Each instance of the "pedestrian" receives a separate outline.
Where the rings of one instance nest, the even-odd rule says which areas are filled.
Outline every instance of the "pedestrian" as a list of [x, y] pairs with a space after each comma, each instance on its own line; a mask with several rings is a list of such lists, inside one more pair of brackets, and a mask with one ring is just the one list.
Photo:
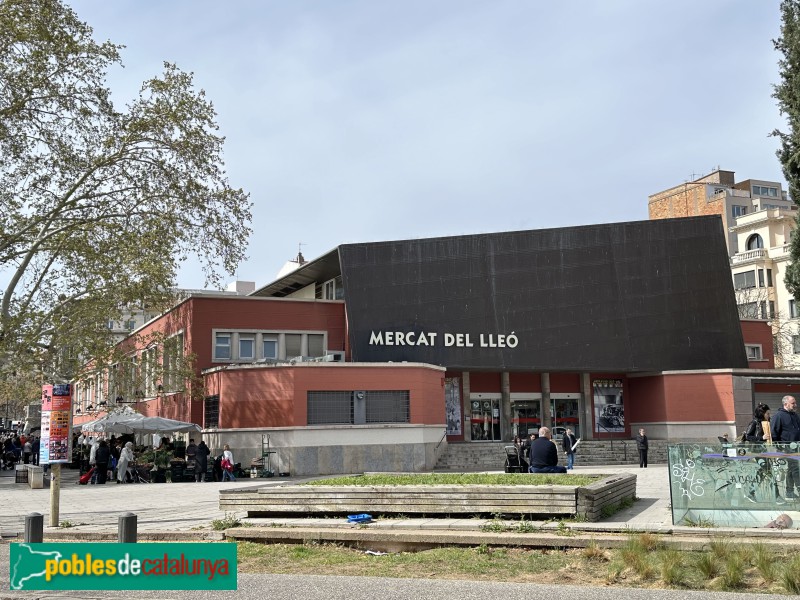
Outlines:
[[197, 447], [195, 443], [194, 439], [190, 439], [189, 443], [186, 447], [185, 451], [185, 455], [187, 466], [193, 468], [196, 459]]
[[635, 439], [639, 456], [640, 468], [647, 468], [648, 464], [647, 463], [649, 444], [644, 428], [640, 428], [638, 434]]
[[107, 480], [107, 474], [111, 458], [111, 454], [109, 446], [105, 439], [101, 439], [95, 452], [95, 456], [97, 471], [97, 484], [105, 484]]
[[558, 454], [556, 445], [552, 441], [552, 435], [549, 427], [541, 427], [539, 430], [539, 437], [533, 440], [530, 447], [530, 462], [529, 473], [566, 473], [567, 469], [563, 466], [558, 465]]
[[202, 439], [201, 441], [197, 446], [195, 457], [195, 482], [204, 482], [207, 469], [207, 461], [210, 451], [208, 447]]
[[[796, 414], [797, 400], [791, 395], [782, 397], [782, 407], [771, 417], [769, 430], [773, 441], [785, 443], [800, 441], [800, 417]], [[789, 459], [787, 463], [787, 470], [785, 500], [796, 500], [796, 495], [795, 489], [800, 487], [800, 466], [797, 461]]]
[[572, 429], [568, 428], [562, 438], [562, 446], [567, 458], [567, 470], [573, 470], [574, 468], [575, 449], [578, 441]]
[[93, 438], [88, 438], [86, 443], [90, 446], [89, 457], [89, 468], [94, 469], [91, 477], [90, 484], [95, 484], [99, 475], [97, 467], [96, 454], [99, 447], [99, 441]]
[[135, 480], [128, 471], [132, 468], [131, 466], [135, 459], [133, 447], [133, 443], [129, 441], [125, 445], [120, 452], [117, 468], [117, 474], [116, 476], [117, 484], [126, 483], [133, 483]]
[[[745, 439], [747, 442], [760, 444], [771, 443], [770, 430], [770, 409], [768, 405], [761, 403], [756, 408], [754, 412], [754, 418], [745, 430]], [[785, 504], [785, 500], [780, 495], [777, 483], [774, 481], [771, 473], [772, 467], [770, 460], [757, 460], [760, 466], [759, 473], [755, 480], [750, 483], [748, 490], [745, 494], [745, 499], [753, 503], [757, 503], [758, 501], [756, 494], [759, 482], [768, 482], [773, 481], [775, 495], [774, 502], [780, 505]]]
[[39, 465], [40, 442], [40, 438], [38, 436], [34, 438], [32, 445], [32, 459], [34, 465]]
[[231, 481], [236, 481], [236, 477], [233, 475], [234, 465], [234, 457], [229, 445], [225, 443], [224, 447], [222, 463], [222, 481], [230, 480]]
[[23, 445], [22, 453], [23, 457], [23, 463], [28, 465], [31, 461], [32, 449], [32, 444], [30, 439], [26, 439]]

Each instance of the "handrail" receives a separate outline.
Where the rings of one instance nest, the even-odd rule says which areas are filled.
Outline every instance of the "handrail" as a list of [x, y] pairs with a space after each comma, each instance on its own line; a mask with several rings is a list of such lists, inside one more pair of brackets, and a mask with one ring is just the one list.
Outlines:
[[437, 444], [434, 449], [434, 453], [437, 450], [446, 437], [447, 435], [447, 430], [445, 429], [443, 434], [441, 438]]

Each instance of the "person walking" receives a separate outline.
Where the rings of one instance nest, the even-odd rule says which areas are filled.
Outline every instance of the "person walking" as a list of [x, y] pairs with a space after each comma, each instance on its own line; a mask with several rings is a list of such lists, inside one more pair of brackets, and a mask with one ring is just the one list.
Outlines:
[[[770, 421], [770, 430], [773, 442], [780, 442], [787, 443], [800, 441], [800, 417], [796, 414], [797, 400], [791, 395], [782, 397], [782, 407], [775, 412]], [[796, 488], [800, 487], [800, 466], [796, 460], [789, 459], [787, 463], [787, 470], [785, 500], [796, 500]]]
[[577, 444], [577, 439], [572, 429], [568, 428], [562, 438], [562, 446], [567, 458], [567, 470], [573, 470], [574, 468], [575, 448]]
[[647, 463], [649, 444], [644, 428], [640, 428], [638, 434], [635, 439], [640, 460], [640, 468], [647, 468], [648, 464]]
[[541, 427], [539, 430], [539, 437], [532, 442], [530, 448], [530, 462], [529, 473], [566, 473], [567, 469], [563, 466], [558, 465], [558, 454], [556, 445], [552, 441], [552, 435], [549, 427]]
[[222, 481], [236, 481], [236, 477], [233, 475], [234, 465], [234, 457], [229, 445], [225, 443], [224, 447], [222, 465]]
[[195, 482], [204, 482], [207, 469], [207, 463], [210, 450], [203, 440], [197, 445], [195, 456]]

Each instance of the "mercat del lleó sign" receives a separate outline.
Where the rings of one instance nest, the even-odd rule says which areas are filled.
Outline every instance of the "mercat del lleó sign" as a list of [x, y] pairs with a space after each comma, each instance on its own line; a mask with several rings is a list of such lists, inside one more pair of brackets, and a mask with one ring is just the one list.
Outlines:
[[471, 347], [494, 348], [515, 348], [519, 344], [519, 340], [515, 333], [505, 334], [496, 334], [444, 333], [440, 336], [438, 332], [371, 331], [369, 344], [380, 346], [434, 346], [441, 345], [445, 347]]

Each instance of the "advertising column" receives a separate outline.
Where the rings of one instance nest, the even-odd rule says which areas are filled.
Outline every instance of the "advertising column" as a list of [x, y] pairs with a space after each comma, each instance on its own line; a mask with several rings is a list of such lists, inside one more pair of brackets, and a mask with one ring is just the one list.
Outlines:
[[61, 476], [61, 464], [71, 462], [71, 428], [72, 412], [71, 387], [69, 384], [44, 385], [42, 389], [42, 406], [40, 450], [40, 465], [50, 464], [52, 468], [50, 491], [50, 513], [49, 526], [56, 527], [59, 523], [60, 488]]
[[62, 464], [71, 462], [71, 445], [72, 441], [71, 430], [72, 405], [71, 396], [71, 386], [67, 384], [59, 384], [55, 385], [44, 385], [42, 389], [40, 456], [40, 464]]

